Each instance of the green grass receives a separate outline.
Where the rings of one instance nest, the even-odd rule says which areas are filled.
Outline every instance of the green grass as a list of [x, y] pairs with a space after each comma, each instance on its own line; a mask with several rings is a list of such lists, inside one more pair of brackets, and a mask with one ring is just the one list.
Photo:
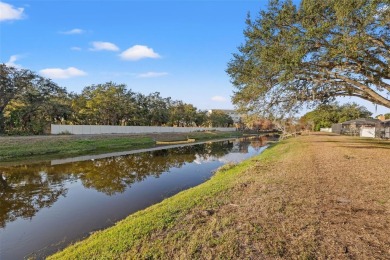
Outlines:
[[[195, 212], [205, 212], [206, 215], [209, 208], [216, 207], [221, 203], [225, 202], [228, 190], [240, 184], [240, 178], [252, 165], [254, 160], [260, 160], [273, 161], [280, 157], [283, 153], [278, 144], [274, 144], [272, 148], [268, 149], [260, 156], [246, 161], [237, 165], [232, 165], [226, 166], [219, 171], [208, 181], [196, 187], [189, 189], [178, 194], [144, 210], [138, 212], [117, 223], [115, 226], [95, 233], [85, 240], [70, 246], [63, 251], [49, 257], [48, 259], [162, 259], [167, 257], [165, 253], [175, 246], [180, 241], [190, 235], [184, 230], [175, 230], [175, 226], [182, 222], [189, 216]], [[196, 258], [197, 251], [203, 242], [204, 236], [200, 235], [198, 240], [192, 241], [189, 250], [191, 255]], [[211, 243], [217, 245], [221, 243], [229, 243], [229, 237], [208, 240], [207, 243]], [[195, 217], [187, 224], [197, 226], [199, 218]], [[159, 236], [166, 231], [168, 232], [164, 239], [160, 239]], [[223, 221], [222, 225], [229, 225], [229, 220], [228, 218]]]
[[124, 137], [116, 138], [108, 138], [71, 139], [51, 139], [36, 141], [26, 140], [25, 143], [19, 142], [17, 144], [13, 143], [4, 143], [0, 145], [0, 161], [8, 161], [18, 159], [25, 159], [33, 157], [46, 156], [57, 156], [61, 157], [73, 155], [92, 154], [109, 151], [115, 151], [127, 149], [135, 149], [147, 147], [154, 145], [154, 140], [149, 137]]

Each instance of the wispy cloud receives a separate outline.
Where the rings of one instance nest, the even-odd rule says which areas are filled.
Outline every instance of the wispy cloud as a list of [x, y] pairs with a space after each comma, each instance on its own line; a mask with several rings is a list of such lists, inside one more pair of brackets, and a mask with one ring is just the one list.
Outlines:
[[5, 63], [6, 65], [10, 67], [19, 68], [19, 69], [23, 67], [22, 66], [18, 64], [15, 63], [16, 61], [20, 59], [21, 56], [19, 55], [14, 55], [10, 56], [10, 57], [9, 61]]
[[151, 78], [162, 77], [168, 75], [168, 73], [166, 72], [145, 72], [147, 73], [142, 73], [137, 75], [137, 78]]
[[130, 60], [134, 61], [146, 58], [160, 58], [161, 56], [152, 49], [147, 46], [141, 45], [134, 45], [121, 53], [120, 56], [122, 59], [126, 60]]
[[41, 70], [39, 72], [41, 75], [52, 79], [65, 79], [73, 77], [83, 76], [87, 75], [87, 73], [74, 67], [70, 67], [66, 69], [56, 68], [49, 68]]
[[67, 31], [63, 31], [59, 32], [62, 34], [71, 35], [77, 34], [81, 34], [85, 33], [85, 31], [81, 29], [77, 28], [74, 28], [76, 29], [72, 29]]
[[81, 51], [82, 49], [82, 48], [75, 46], [70, 48], [72, 49], [70, 50], [77, 51]]
[[2, 2], [0, 2], [0, 21], [14, 20], [18, 20], [23, 18], [24, 16], [23, 11], [24, 13], [24, 8], [16, 8], [9, 4]]
[[227, 100], [225, 97], [221, 96], [215, 96], [211, 98], [212, 101], [219, 102], [226, 102]]
[[374, 17], [375, 19], [379, 19], [382, 16], [384, 18], [386, 12], [390, 7], [390, 5], [386, 4], [385, 4], [381, 6], [377, 9], [377, 13]]
[[109, 42], [95, 41], [96, 42], [92, 42], [92, 44], [93, 48], [91, 48], [88, 50], [95, 51], [104, 51], [102, 50], [111, 51], [119, 51], [119, 48], [114, 44]]

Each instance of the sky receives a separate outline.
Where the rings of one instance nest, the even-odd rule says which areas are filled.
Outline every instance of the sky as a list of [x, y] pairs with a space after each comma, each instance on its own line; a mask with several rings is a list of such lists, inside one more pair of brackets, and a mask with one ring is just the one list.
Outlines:
[[[227, 64], [232, 58], [232, 54], [237, 52], [237, 47], [244, 42], [243, 32], [248, 11], [254, 18], [261, 9], [266, 9], [268, 0], [197, 0], [162, 0], [158, 1], [92, 0], [8, 0], [0, 2], [0, 62], [34, 71], [43, 76], [50, 78], [60, 86], [65, 87], [71, 92], [80, 93], [85, 86], [112, 81], [119, 84], [126, 84], [129, 90], [146, 94], [160, 92], [162, 97], [168, 97], [190, 103], [201, 109], [234, 109], [230, 99], [234, 89], [226, 72]], [[341, 99], [341, 103], [354, 101], [365, 106], [375, 114], [390, 112], [389, 109], [356, 99]]]

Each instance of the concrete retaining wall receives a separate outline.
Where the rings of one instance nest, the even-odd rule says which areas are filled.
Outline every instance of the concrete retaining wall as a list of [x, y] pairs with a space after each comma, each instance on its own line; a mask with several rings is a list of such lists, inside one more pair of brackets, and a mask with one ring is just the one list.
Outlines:
[[73, 134], [77, 135], [90, 134], [127, 134], [150, 133], [182, 133], [208, 130], [226, 131], [235, 131], [235, 128], [216, 128], [194, 127], [169, 127], [147, 126], [119, 126], [97, 125], [55, 125], [51, 124], [51, 134]]

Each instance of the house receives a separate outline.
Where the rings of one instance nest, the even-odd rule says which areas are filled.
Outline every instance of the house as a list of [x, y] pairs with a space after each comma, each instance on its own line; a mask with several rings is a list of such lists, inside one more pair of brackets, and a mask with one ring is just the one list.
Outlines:
[[380, 137], [380, 132], [382, 128], [381, 121], [377, 119], [366, 118], [362, 118], [360, 119], [350, 120], [342, 123], [340, 124], [336, 124], [332, 126], [332, 131], [335, 133], [347, 135], [366, 137], [374, 138], [376, 137]]
[[383, 138], [390, 139], [390, 120], [383, 120], [367, 118], [357, 119], [348, 121], [341, 123], [332, 125], [332, 132], [334, 133], [348, 135], [364, 137], [375, 138]]

